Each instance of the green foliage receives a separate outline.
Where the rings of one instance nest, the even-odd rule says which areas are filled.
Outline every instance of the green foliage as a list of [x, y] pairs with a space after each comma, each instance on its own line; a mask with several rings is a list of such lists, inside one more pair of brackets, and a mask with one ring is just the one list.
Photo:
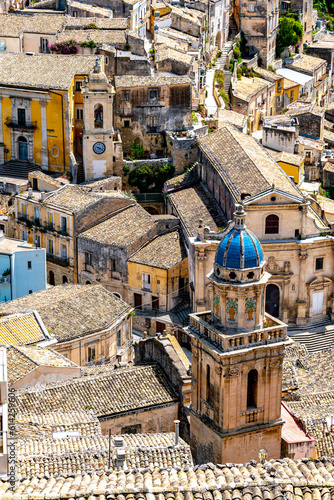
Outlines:
[[6, 276], [10, 275], [10, 271], [11, 272], [9, 268], [7, 268], [3, 273], [3, 274], [1, 275]]
[[123, 173], [126, 175], [128, 175], [130, 171], [130, 167], [128, 165], [124, 165], [123, 169]]
[[149, 53], [153, 55], [155, 54], [155, 50], [156, 49], [152, 48], [150, 50], [149, 48]]
[[129, 145], [131, 146], [132, 158], [136, 159], [140, 159], [143, 156], [144, 152], [144, 148], [142, 144], [143, 143], [141, 143], [134, 142]]
[[276, 69], [271, 65], [269, 65], [268, 68], [268, 70], [275, 73], [276, 71]]
[[223, 87], [225, 83], [225, 77], [224, 72], [220, 69], [216, 69], [215, 72], [214, 76], [214, 80], [216, 84]]
[[240, 47], [237, 47], [233, 49], [233, 55], [234, 59], [238, 59], [237, 60], [241, 59], [241, 52], [239, 48]]
[[163, 165], [157, 165], [159, 164], [151, 165], [145, 164], [130, 172], [128, 181], [131, 186], [135, 186], [139, 188], [140, 192], [161, 192], [163, 188], [165, 182], [173, 176], [175, 172], [175, 167], [169, 164]]
[[226, 105], [229, 101], [229, 97], [228, 96], [223, 89], [218, 89], [218, 93], [221, 98], [222, 98]]
[[284, 49], [292, 45], [297, 45], [300, 39], [302, 39], [303, 33], [303, 26], [299, 21], [295, 21], [293, 18], [285, 17], [284, 18], [280, 18], [279, 23], [279, 32], [277, 36], [277, 54], [280, 55]]
[[88, 30], [93, 29], [101, 29], [93, 22], [90, 23], [83, 28], [87, 30], [90, 29]]
[[90, 41], [85, 41], [80, 43], [81, 48], [82, 47], [95, 48], [96, 46], [95, 42], [92, 40], [88, 40]]
[[326, 197], [331, 199], [334, 200], [334, 188], [330, 187], [325, 190], [325, 195]]
[[64, 55], [73, 54], [77, 54], [77, 53], [79, 49], [79, 45], [77, 41], [73, 39], [68, 39], [70, 40], [65, 40], [57, 42], [51, 45], [51, 50], [59, 54], [66, 54]]
[[195, 112], [196, 111], [192, 111], [192, 122], [194, 123], [198, 123], [198, 121], [199, 121], [197, 116]]

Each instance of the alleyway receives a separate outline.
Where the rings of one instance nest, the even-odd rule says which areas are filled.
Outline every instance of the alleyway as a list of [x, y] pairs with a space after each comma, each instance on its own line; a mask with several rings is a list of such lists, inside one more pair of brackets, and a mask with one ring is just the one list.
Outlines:
[[209, 69], [206, 74], [206, 86], [207, 96], [205, 100], [205, 106], [207, 110], [208, 116], [217, 116], [218, 107], [215, 100], [213, 93], [213, 82], [215, 70], [213, 67], [213, 69]]

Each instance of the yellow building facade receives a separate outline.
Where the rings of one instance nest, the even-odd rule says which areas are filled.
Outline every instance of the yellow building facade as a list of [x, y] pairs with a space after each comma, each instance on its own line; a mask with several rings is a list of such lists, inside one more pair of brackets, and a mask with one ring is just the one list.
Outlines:
[[[29, 55], [17, 53], [10, 53], [1, 55], [0, 92], [0, 164], [18, 160], [33, 163], [45, 170], [60, 172], [76, 172], [72, 167], [76, 162], [76, 157], [82, 156], [82, 142], [83, 110], [81, 88], [85, 77], [94, 66], [95, 58], [91, 56], [71, 56], [48, 54]], [[11, 67], [17, 68], [15, 77], [11, 75]]]

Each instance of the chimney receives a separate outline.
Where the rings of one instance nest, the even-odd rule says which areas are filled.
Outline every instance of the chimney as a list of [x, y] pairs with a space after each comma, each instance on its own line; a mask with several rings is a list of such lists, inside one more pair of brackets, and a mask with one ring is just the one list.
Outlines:
[[45, 198], [45, 193], [43, 190], [40, 194], [41, 201], [43, 202]]
[[122, 436], [115, 436], [114, 439], [114, 445], [116, 448], [120, 448], [123, 447], [124, 443], [124, 440]]
[[30, 186], [28, 189], [28, 197], [31, 197], [33, 192], [32, 188]]
[[175, 426], [175, 446], [178, 446], [179, 444], [179, 428], [180, 422], [179, 420], [175, 420], [174, 422]]
[[125, 463], [126, 455], [125, 449], [123, 448], [117, 448], [116, 453], [115, 467], [123, 467]]

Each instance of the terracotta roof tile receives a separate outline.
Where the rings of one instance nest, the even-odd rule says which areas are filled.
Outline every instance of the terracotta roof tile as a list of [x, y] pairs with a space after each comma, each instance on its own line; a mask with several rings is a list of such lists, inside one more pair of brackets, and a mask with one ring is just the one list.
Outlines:
[[118, 369], [105, 375], [95, 375], [69, 380], [55, 384], [49, 384], [37, 389], [29, 389], [16, 392], [17, 408], [17, 414], [28, 415], [32, 413], [45, 413], [59, 411], [65, 412], [70, 411], [82, 411], [87, 407], [92, 409], [98, 417], [113, 415], [148, 407], [175, 403], [178, 399], [162, 371], [157, 365], [145, 365]]
[[169, 269], [186, 258], [186, 252], [178, 230], [175, 230], [168, 233], [156, 236], [153, 240], [149, 242], [143, 247], [131, 256], [129, 260], [131, 262], [142, 264], [164, 269]]
[[[99, 330], [103, 330], [111, 326], [116, 320], [129, 312], [130, 306], [100, 285], [95, 286], [89, 285], [59, 285], [9, 302], [0, 304], [0, 314], [9, 314], [20, 311], [33, 309], [37, 310], [47, 330], [60, 341], [70, 340]], [[35, 332], [28, 340], [32, 343], [40, 340]], [[11, 320], [4, 318], [0, 324]], [[101, 311], [105, 312], [102, 316]]]
[[[30, 312], [19, 313], [19, 311], [15, 311], [15, 313], [0, 319], [0, 344], [15, 345], [33, 344], [37, 342], [44, 341], [46, 337], [39, 319], [31, 309], [34, 309], [30, 307], [24, 310], [30, 310]], [[6, 305], [14, 302], [9, 302], [2, 304]]]

